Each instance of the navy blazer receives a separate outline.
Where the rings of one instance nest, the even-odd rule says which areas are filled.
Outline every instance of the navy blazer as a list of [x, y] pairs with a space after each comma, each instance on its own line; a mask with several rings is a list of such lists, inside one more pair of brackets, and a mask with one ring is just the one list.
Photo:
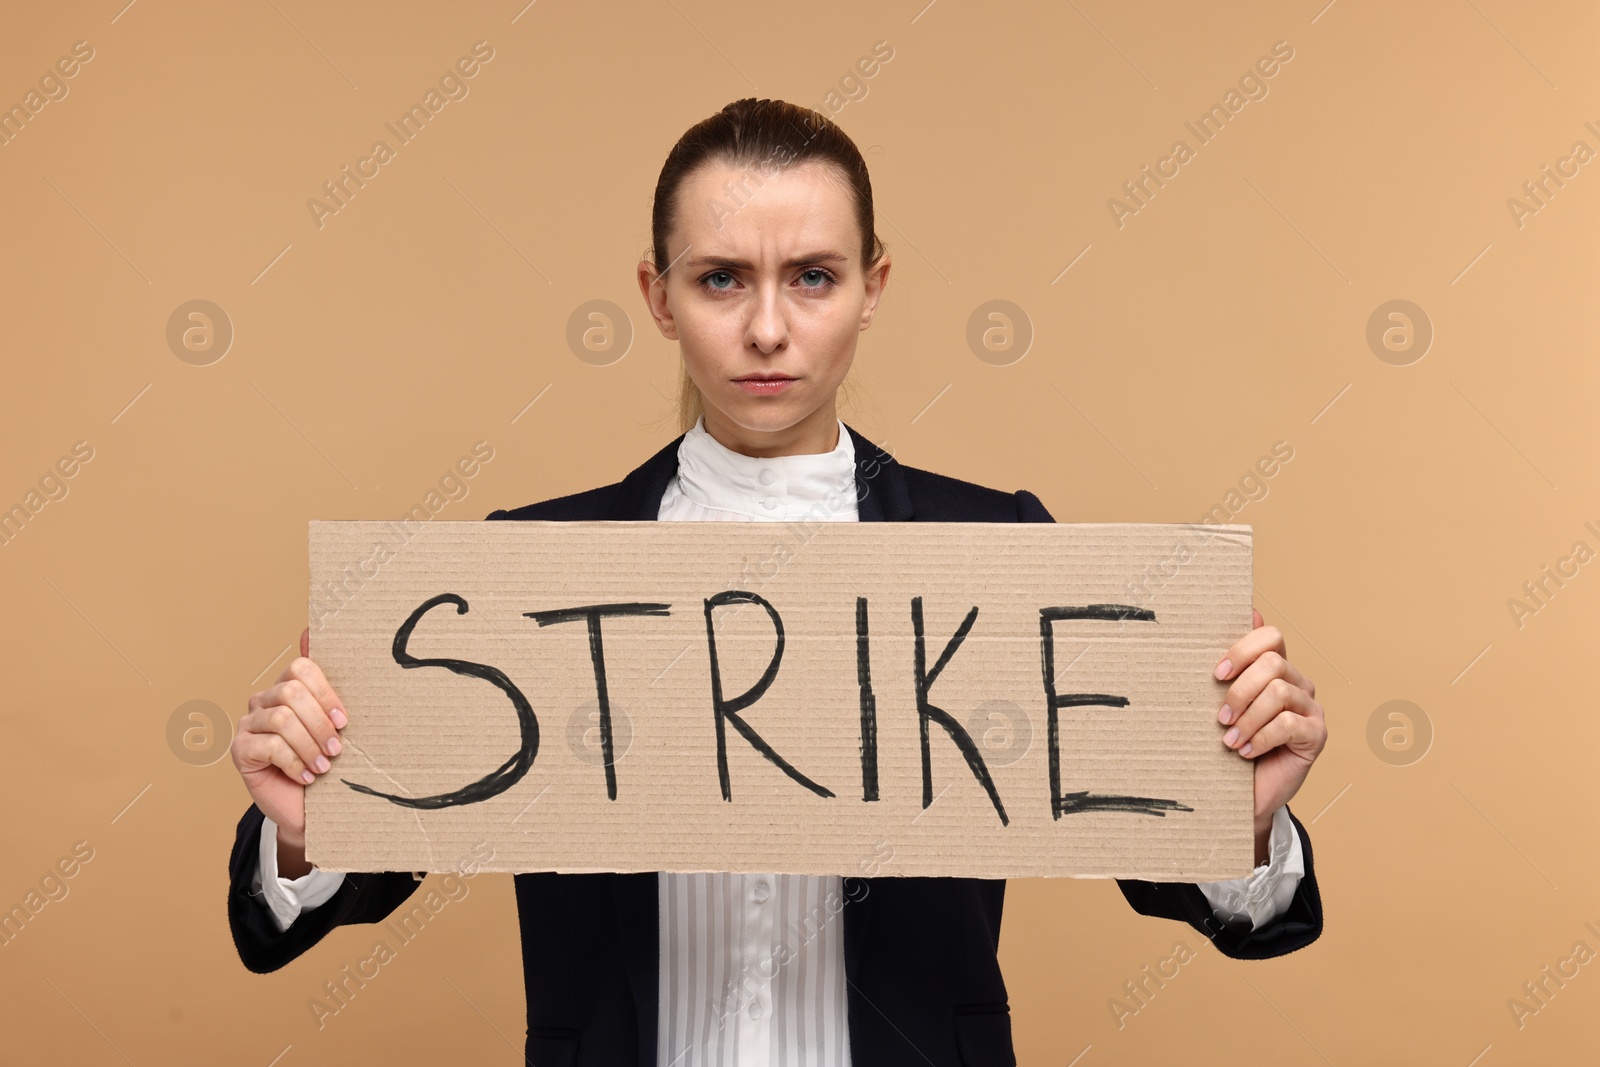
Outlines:
[[[847, 887], [842, 914], [850, 1049], [856, 1064], [1014, 1065], [1008, 1001], [997, 957], [1005, 882], [965, 878], [878, 877]], [[526, 874], [514, 876], [521, 934], [527, 1007], [526, 1058], [535, 1066], [656, 1064], [659, 948], [657, 874]], [[263, 815], [252, 805], [239, 822], [230, 865], [229, 921], [244, 966], [257, 973], [275, 971], [307, 950], [337, 925], [382, 921], [421, 884], [409, 873], [350, 874], [330, 901], [302, 915], [286, 932], [278, 932], [263, 904], [249, 895]], [[859, 521], [1055, 521], [1036, 496], [1026, 491], [1008, 493], [903, 465], [846, 425], [855, 446]], [[1283, 955], [1316, 940], [1324, 925], [1307, 832], [1295, 818], [1306, 869], [1288, 912], [1260, 930], [1235, 929], [1221, 924], [1195, 884], [1118, 880], [1119, 888], [1136, 912], [1189, 923], [1229, 958], [1257, 959]], [[653, 520], [677, 466], [678, 437], [618, 483], [490, 515], [488, 519], [587, 520]]]

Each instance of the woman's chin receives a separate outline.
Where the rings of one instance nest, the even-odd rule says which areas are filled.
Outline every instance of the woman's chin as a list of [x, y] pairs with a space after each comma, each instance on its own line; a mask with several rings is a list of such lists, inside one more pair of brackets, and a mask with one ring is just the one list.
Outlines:
[[792, 395], [753, 396], [740, 394], [729, 398], [720, 409], [727, 419], [746, 430], [762, 432], [773, 432], [788, 429], [810, 414], [810, 407]]
[[740, 431], [750, 434], [780, 434], [790, 430], [814, 416], [821, 405], [805, 402], [801, 397], [771, 397], [755, 398], [744, 396], [719, 406], [713, 418], [720, 416], [720, 422], [725, 426], [730, 423]]

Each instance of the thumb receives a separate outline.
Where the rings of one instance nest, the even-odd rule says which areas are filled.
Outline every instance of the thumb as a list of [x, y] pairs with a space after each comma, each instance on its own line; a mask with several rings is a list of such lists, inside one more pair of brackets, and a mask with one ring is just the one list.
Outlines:
[[[1264, 624], [1264, 620], [1259, 610], [1253, 608], [1253, 628], [1260, 629]], [[305, 637], [302, 640], [302, 649], [305, 649]], [[302, 655], [306, 654], [303, 650]], [[308, 628], [307, 633], [310, 633]]]
[[299, 644], [301, 657], [309, 658], [309, 626], [302, 633]]

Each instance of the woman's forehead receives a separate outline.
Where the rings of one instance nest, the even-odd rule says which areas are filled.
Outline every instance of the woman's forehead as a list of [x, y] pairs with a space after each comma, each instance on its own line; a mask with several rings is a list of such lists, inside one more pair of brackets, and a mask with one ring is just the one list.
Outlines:
[[848, 255], [858, 240], [853, 200], [847, 187], [824, 166], [807, 162], [764, 173], [753, 166], [743, 166], [719, 161], [700, 168], [686, 180], [680, 192], [677, 239], [693, 246], [693, 255], [776, 260], [827, 249]]

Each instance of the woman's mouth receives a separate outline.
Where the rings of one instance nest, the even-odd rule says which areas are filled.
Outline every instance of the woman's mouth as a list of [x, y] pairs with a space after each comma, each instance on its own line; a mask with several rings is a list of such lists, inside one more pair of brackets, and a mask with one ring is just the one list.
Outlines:
[[749, 375], [733, 380], [737, 385], [748, 394], [757, 395], [773, 395], [781, 392], [799, 379], [779, 374], [762, 375]]

